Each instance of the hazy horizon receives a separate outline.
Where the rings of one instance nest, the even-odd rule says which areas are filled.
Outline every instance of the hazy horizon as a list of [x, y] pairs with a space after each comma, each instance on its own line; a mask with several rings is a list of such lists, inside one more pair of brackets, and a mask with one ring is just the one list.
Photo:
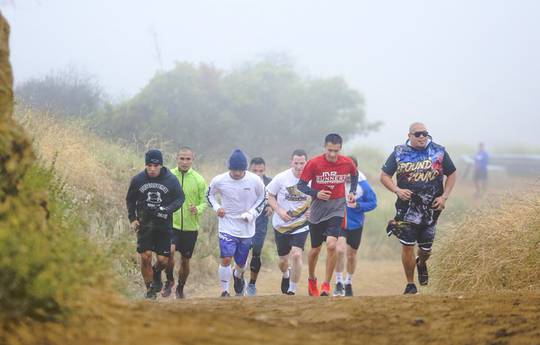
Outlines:
[[11, 26], [11, 57], [16, 83], [71, 65], [93, 75], [112, 97], [130, 97], [143, 87], [157, 71], [171, 69], [176, 61], [213, 64], [220, 68], [229, 69], [268, 53], [285, 54], [293, 58], [299, 71], [304, 75], [315, 77], [341, 76], [365, 97], [367, 121], [383, 121], [384, 125], [379, 132], [357, 141], [386, 149], [404, 140], [409, 124], [415, 121], [425, 122], [435, 140], [447, 145], [486, 143], [488, 148], [505, 145], [540, 146], [540, 137], [535, 133], [540, 126], [538, 99], [540, 93], [540, 23], [537, 19], [540, 1], [460, 1], [448, 2], [412, 1], [408, 2], [390, 1], [373, 2], [361, 1], [328, 2], [324, 1], [259, 1], [256, 5], [248, 1], [201, 1], [194, 3], [182, 1], [157, 1], [148, 6], [148, 2], [123, 0], [112, 2], [102, 0], [89, 2], [52, 0], [48, 1], [3, 1], [1, 7]]

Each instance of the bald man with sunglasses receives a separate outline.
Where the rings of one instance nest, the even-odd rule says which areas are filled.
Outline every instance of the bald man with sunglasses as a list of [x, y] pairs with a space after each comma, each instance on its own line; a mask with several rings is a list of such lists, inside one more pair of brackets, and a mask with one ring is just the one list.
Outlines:
[[[404, 294], [417, 294], [417, 289], [414, 280], [414, 271], [416, 266], [420, 285], [428, 285], [428, 272], [426, 262], [430, 255], [437, 221], [456, 182], [456, 169], [444, 146], [434, 143], [424, 123], [415, 122], [410, 126], [407, 140], [405, 144], [396, 146], [382, 168], [380, 179], [381, 183], [389, 190], [397, 195], [395, 218], [389, 222], [387, 230], [388, 236], [395, 235], [402, 244], [402, 261], [407, 281]], [[414, 249], [417, 243], [418, 249], [416, 259]], [[392, 178], [396, 173], [396, 183]]]

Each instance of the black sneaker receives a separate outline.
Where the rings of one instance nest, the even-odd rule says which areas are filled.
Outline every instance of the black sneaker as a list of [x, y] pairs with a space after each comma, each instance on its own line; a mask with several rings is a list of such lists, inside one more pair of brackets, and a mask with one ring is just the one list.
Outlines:
[[418, 276], [418, 280], [420, 284], [420, 285], [424, 286], [428, 284], [428, 271], [426, 261], [422, 264], [419, 263], [419, 257], [416, 257], [416, 263]]
[[183, 290], [183, 286], [182, 285], [178, 285], [176, 289], [175, 295], [176, 299], [184, 299], [185, 297]]
[[415, 284], [413, 283], [408, 283], [406, 287], [404, 293], [405, 294], [417, 294], [417, 288]]
[[157, 298], [157, 294], [151, 286], [149, 289], [148, 287], [145, 298], [147, 299], [156, 300]]
[[228, 291], [224, 291], [222, 292], [220, 297], [230, 297], [230, 295]]
[[345, 296], [351, 297], [352, 296], [353, 296], [352, 284], [345, 284]]
[[340, 296], [345, 296], [345, 292], [343, 284], [344, 283], [338, 282], [333, 292], [333, 296], [335, 297]]
[[288, 291], [287, 290], [286, 295], [295, 295], [295, 292], [293, 291]]
[[174, 281], [167, 280], [163, 289], [161, 293], [162, 297], [166, 298], [170, 296], [172, 292], [172, 289], [174, 285]]
[[238, 278], [237, 278], [235, 274], [235, 270], [233, 270], [234, 285], [234, 289], [236, 294], [236, 296], [243, 296], [244, 294], [245, 282], [242, 274], [242, 277]]

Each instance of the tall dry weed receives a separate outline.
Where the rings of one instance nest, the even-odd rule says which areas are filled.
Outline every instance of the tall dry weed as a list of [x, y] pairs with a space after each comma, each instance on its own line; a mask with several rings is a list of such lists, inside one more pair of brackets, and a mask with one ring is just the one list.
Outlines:
[[506, 196], [501, 202], [470, 214], [461, 222], [447, 230], [436, 243], [432, 274], [434, 289], [439, 292], [453, 292], [470, 291], [481, 292], [507, 290], [511, 291], [526, 290], [540, 290], [540, 188], [534, 185], [528, 193], [517, 196]]

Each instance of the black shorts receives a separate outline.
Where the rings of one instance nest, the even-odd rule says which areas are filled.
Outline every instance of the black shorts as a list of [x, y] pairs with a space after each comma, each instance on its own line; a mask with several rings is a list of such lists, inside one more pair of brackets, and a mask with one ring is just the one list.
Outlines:
[[170, 244], [175, 246], [175, 250], [181, 253], [182, 256], [188, 259], [192, 257], [197, 239], [198, 235], [198, 231], [187, 231], [172, 229], [170, 237]]
[[321, 222], [317, 224], [309, 224], [310, 231], [311, 245], [312, 248], [316, 248], [322, 245], [323, 242], [326, 241], [326, 237], [330, 236], [338, 238], [340, 236], [341, 228], [343, 217], [337, 217], [337, 216]]
[[275, 239], [277, 250], [279, 256], [284, 256], [289, 254], [293, 246], [300, 248], [304, 251], [304, 247], [309, 231], [304, 231], [300, 233], [295, 234], [281, 233], [274, 229]]
[[356, 250], [358, 249], [361, 241], [361, 239], [363, 228], [358, 228], [356, 229], [349, 229], [351, 230], [341, 229], [340, 237], [341, 236], [346, 238], [346, 243], [351, 247]]
[[157, 255], [169, 257], [170, 253], [170, 237], [169, 230], [152, 228], [148, 227], [141, 227], [137, 233], [137, 252], [142, 253], [148, 251], [155, 252]]

